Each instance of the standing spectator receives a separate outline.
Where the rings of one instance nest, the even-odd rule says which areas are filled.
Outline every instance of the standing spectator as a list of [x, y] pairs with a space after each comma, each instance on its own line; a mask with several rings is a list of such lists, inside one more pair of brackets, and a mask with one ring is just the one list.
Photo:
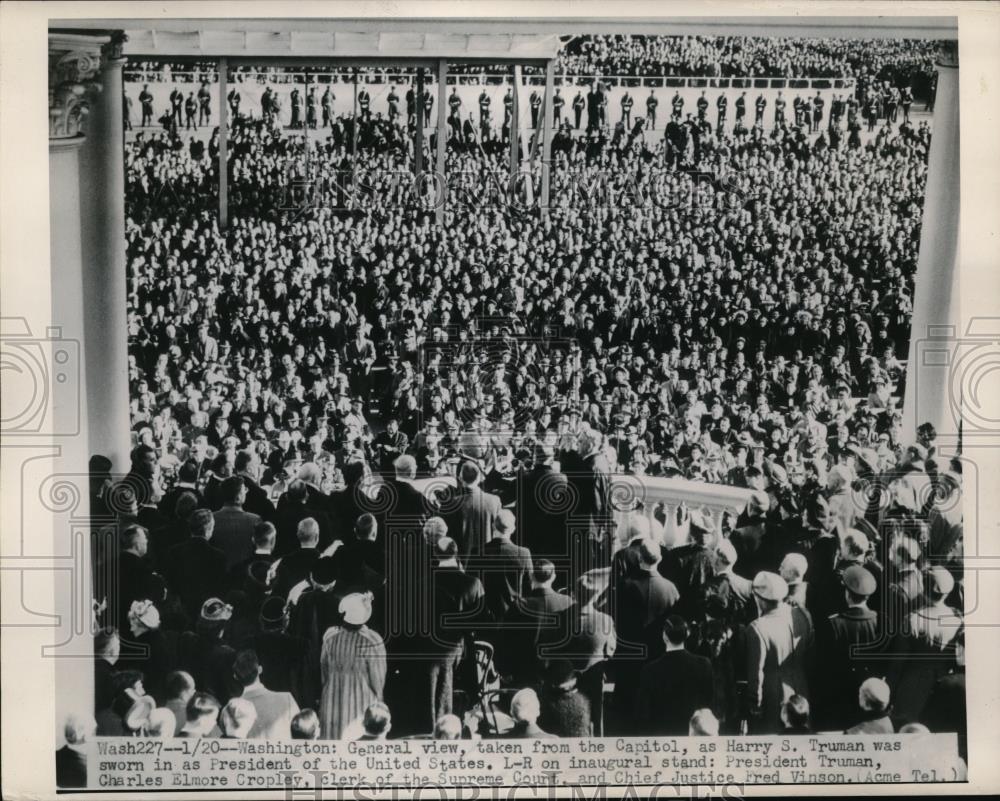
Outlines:
[[340, 739], [347, 725], [362, 714], [373, 703], [381, 700], [386, 678], [386, 650], [381, 637], [366, 626], [372, 610], [370, 597], [357, 593], [345, 597], [341, 602], [339, 610], [343, 618], [342, 626], [329, 628], [324, 636], [321, 660], [323, 688], [320, 716], [323, 739]]
[[711, 706], [712, 698], [712, 671], [708, 659], [690, 653], [684, 646], [689, 634], [687, 624], [680, 616], [672, 615], [662, 624], [662, 636], [665, 647], [664, 654], [642, 668], [635, 696], [635, 714], [639, 731], [649, 736], [685, 736], [688, 732], [688, 723], [696, 710]]
[[242, 688], [241, 698], [251, 703], [256, 712], [252, 725], [244, 736], [249, 738], [280, 739], [288, 736], [293, 718], [299, 711], [299, 707], [290, 693], [270, 690], [262, 682], [262, 669], [256, 653], [252, 650], [243, 650], [236, 655], [233, 667], [233, 674], [236, 681]]
[[780, 712], [784, 697], [784, 686], [808, 698], [805, 655], [812, 642], [812, 625], [810, 617], [804, 609], [783, 603], [788, 594], [788, 586], [781, 577], [773, 573], [761, 572], [754, 578], [753, 589], [761, 615], [751, 623], [747, 636], [747, 659], [748, 693], [751, 731], [755, 733], [775, 733], [780, 730]]
[[238, 565], [246, 562], [252, 555], [254, 548], [254, 534], [257, 527], [262, 521], [258, 515], [244, 511], [244, 504], [247, 498], [247, 488], [241, 476], [231, 476], [223, 481], [220, 490], [220, 496], [223, 504], [221, 509], [214, 513], [213, 542], [226, 556], [225, 569], [230, 572]]
[[564, 659], [554, 659], [546, 666], [542, 688], [539, 694], [541, 712], [537, 721], [543, 730], [557, 737], [588, 737], [592, 735], [592, 713], [589, 701], [577, 688], [577, 675], [569, 661]]

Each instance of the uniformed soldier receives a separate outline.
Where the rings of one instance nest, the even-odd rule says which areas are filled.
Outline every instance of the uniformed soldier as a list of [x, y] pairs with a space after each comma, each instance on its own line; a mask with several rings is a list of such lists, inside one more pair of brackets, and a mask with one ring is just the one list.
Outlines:
[[504, 125], [509, 125], [511, 121], [513, 113], [513, 92], [509, 86], [503, 98], [504, 110]]
[[717, 131], [723, 132], [726, 120], [728, 107], [728, 99], [724, 93], [718, 96], [716, 104], [717, 106]]
[[144, 127], [151, 123], [153, 116], [153, 97], [148, 88], [148, 84], [145, 84], [139, 96], [142, 117], [141, 126]]
[[649, 95], [646, 100], [646, 117], [649, 129], [654, 131], [656, 123], [656, 109], [658, 105], [658, 101], [654, 93], [654, 90], [651, 89]]
[[360, 109], [360, 118], [363, 122], [370, 118], [370, 110], [371, 98], [370, 94], [366, 88], [361, 88], [358, 94], [358, 105]]
[[631, 123], [631, 113], [634, 103], [634, 101], [629, 92], [626, 91], [620, 101], [622, 114], [621, 119], [622, 123], [627, 127], [630, 127]]
[[910, 110], [913, 100], [912, 89], [908, 86], [902, 90], [900, 101], [902, 109], [903, 122], [909, 123], [909, 118]]
[[399, 102], [399, 98], [395, 86], [391, 86], [387, 99], [388, 105], [388, 119], [390, 123], [394, 122], [399, 115], [399, 110], [398, 106]]
[[701, 121], [705, 120], [709, 103], [707, 99], [705, 91], [703, 90], [697, 101], [697, 106], [698, 120]]
[[327, 86], [321, 98], [322, 120], [322, 124], [324, 128], [332, 126], [333, 111], [333, 107], [335, 96], [330, 87]]
[[290, 127], [295, 128], [302, 127], [301, 108], [301, 93], [297, 87], [292, 90], [290, 95], [291, 113]]
[[781, 91], [779, 91], [775, 102], [774, 119], [774, 123], [776, 126], [785, 122], [785, 115], [786, 101]]
[[197, 109], [197, 102], [193, 92], [190, 92], [185, 102], [184, 107], [186, 119], [186, 130], [197, 129], [196, 119]]
[[822, 122], [825, 102], [820, 93], [818, 91], [813, 101], [812, 126], [811, 130], [814, 132], [818, 131]]
[[755, 125], [762, 125], [767, 102], [762, 94], [758, 96], [755, 102]]
[[877, 584], [873, 575], [861, 565], [852, 565], [843, 572], [844, 594], [848, 609], [830, 616], [817, 630], [818, 665], [822, 666], [822, 679], [814, 683], [814, 721], [818, 729], [843, 729], [853, 722], [850, 715], [861, 684], [874, 673], [875, 664], [870, 653], [866, 656], [862, 651], [879, 640], [878, 614], [868, 607], [868, 600], [875, 592]]
[[683, 113], [684, 100], [677, 90], [671, 102], [672, 107], [672, 111], [674, 118], [680, 121]]
[[183, 94], [179, 88], [174, 88], [169, 96], [173, 118], [175, 125], [179, 126], [182, 122], [184, 99]]
[[737, 124], [741, 124], [744, 119], [746, 114], [746, 93], [744, 90], [735, 102], [735, 119]]
[[532, 128], [537, 128], [538, 122], [538, 116], [541, 104], [541, 98], [537, 90], [533, 90], [530, 95], [529, 102], [531, 110], [531, 120]]
[[317, 100], [315, 87], [310, 87], [307, 92], [306, 99], [306, 123], [310, 129], [315, 129], [317, 125]]
[[478, 98], [480, 121], [480, 127], [483, 128], [487, 127], [490, 112], [491, 98], [484, 88]]
[[211, 95], [207, 83], [202, 82], [198, 92], [198, 102], [199, 106], [198, 117], [198, 126], [208, 124], [210, 119], [210, 109]]
[[410, 86], [405, 94], [405, 98], [407, 114], [407, 125], [414, 125], [416, 122], [416, 94], [414, 86]]
[[450, 111], [450, 119], [452, 127], [457, 130], [460, 129], [459, 109], [462, 107], [462, 101], [457, 92], [457, 87], [453, 89], [452, 94], [449, 96], [448, 103]]
[[572, 102], [572, 106], [574, 114], [574, 128], [579, 129], [581, 124], [582, 114], [586, 106], [586, 102], [583, 97], [582, 93], [579, 89]]
[[553, 98], [553, 123], [556, 128], [562, 123], [562, 111], [565, 104], [565, 99], [561, 94], [559, 88], [556, 88]]
[[228, 102], [232, 118], [235, 119], [239, 117], [239, 111], [241, 100], [240, 94], [235, 87], [228, 92], [227, 101]]
[[433, 93], [425, 91], [424, 94], [424, 121], [425, 127], [430, 125], [431, 118], [434, 101]]

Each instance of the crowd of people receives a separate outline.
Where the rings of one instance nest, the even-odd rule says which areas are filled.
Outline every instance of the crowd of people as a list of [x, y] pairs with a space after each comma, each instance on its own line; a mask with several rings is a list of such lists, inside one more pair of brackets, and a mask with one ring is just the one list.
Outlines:
[[[789, 113], [768, 134], [758, 125], [676, 117], [659, 142], [602, 124], [581, 137], [562, 130], [554, 139], [550, 209], [483, 200], [509, 183], [519, 199], [538, 196], [538, 167], [509, 181], [504, 145], [456, 130], [447, 141], [449, 174], [463, 176], [439, 226], [434, 221], [434, 193], [400, 184], [415, 159], [404, 119], [336, 117], [308, 146], [270, 119], [237, 115], [230, 144], [231, 223], [221, 230], [215, 215], [218, 141], [182, 140], [173, 129], [141, 133], [126, 145], [126, 177], [132, 462], [123, 480], [101, 456], [92, 460], [95, 527], [96, 733], [265, 737], [560, 736], [926, 730], [964, 732], [961, 460], [937, 456], [933, 427], [902, 431], [900, 410], [930, 130], [886, 115], [863, 143], [855, 130], [813, 126]], [[621, 491], [621, 474], [725, 483], [748, 491], [747, 508], [718, 518], [699, 508], [666, 508]], [[308, 202], [290, 202], [289, 188], [305, 175]], [[78, 718], [66, 732], [72, 746], [91, 730]]]

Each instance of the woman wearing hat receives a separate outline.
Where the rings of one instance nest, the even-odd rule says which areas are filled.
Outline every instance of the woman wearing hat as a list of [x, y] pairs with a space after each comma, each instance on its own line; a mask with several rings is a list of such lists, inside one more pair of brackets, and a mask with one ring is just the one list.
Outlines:
[[338, 608], [344, 620], [342, 626], [331, 626], [324, 635], [321, 657], [321, 669], [323, 685], [320, 714], [323, 739], [340, 739], [351, 722], [362, 715], [371, 704], [382, 700], [386, 674], [386, 650], [381, 636], [366, 626], [372, 612], [371, 594], [353, 593], [343, 598]]
[[128, 616], [132, 644], [140, 646], [137, 650], [144, 655], [128, 661], [130, 667], [142, 671], [144, 687], [150, 695], [160, 698], [164, 678], [173, 668], [174, 659], [165, 636], [160, 629], [160, 613], [150, 600], [132, 601]]

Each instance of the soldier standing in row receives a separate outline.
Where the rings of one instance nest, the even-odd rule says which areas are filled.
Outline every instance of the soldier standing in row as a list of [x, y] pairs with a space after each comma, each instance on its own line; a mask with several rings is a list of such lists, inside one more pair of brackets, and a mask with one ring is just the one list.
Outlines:
[[297, 87], [292, 90], [290, 97], [291, 107], [291, 116], [290, 127], [295, 128], [302, 127], [301, 110], [301, 93]]
[[491, 98], [484, 88], [478, 98], [480, 128], [483, 129], [487, 128], [490, 112]]
[[227, 96], [227, 100], [232, 118], [236, 120], [239, 116], [239, 113], [241, 98], [238, 90], [234, 87]]
[[742, 124], [746, 114], [746, 93], [744, 90], [735, 102], [735, 120], [737, 125]]
[[387, 99], [388, 103], [388, 121], [393, 124], [399, 115], [399, 110], [398, 106], [399, 102], [399, 98], [395, 86], [391, 86], [389, 94]]
[[656, 121], [656, 109], [658, 105], [658, 101], [652, 89], [646, 100], [646, 117], [650, 131], [651, 130], [655, 129]]
[[210, 111], [211, 95], [206, 82], [202, 82], [198, 92], [198, 126], [209, 124], [210, 119]]
[[148, 84], [145, 84], [139, 96], [141, 111], [141, 126], [146, 127], [151, 123], [153, 116], [153, 97], [148, 88]]
[[631, 113], [634, 103], [633, 99], [628, 91], [626, 91], [621, 100], [621, 121], [627, 128], [631, 126]]
[[709, 104], [704, 90], [703, 90], [697, 101], [697, 105], [698, 121], [700, 122], [705, 121]]
[[727, 116], [728, 104], [728, 97], [723, 93], [717, 99], [717, 132], [723, 132], [725, 125]]
[[184, 106], [186, 121], [185, 130], [197, 129], [198, 125], [196, 124], [197, 102], [193, 92], [189, 92], [189, 94], [185, 101]]
[[683, 112], [684, 100], [678, 91], [676, 91], [674, 96], [671, 101], [673, 117], [680, 122]]
[[536, 89], [531, 92], [529, 100], [531, 111], [531, 120], [532, 128], [537, 128], [538, 124], [538, 117], [541, 104], [541, 99]]
[[322, 124], [324, 128], [331, 127], [333, 115], [333, 105], [335, 97], [328, 84], [321, 98], [322, 120]]
[[565, 99], [560, 93], [560, 89], [556, 87], [553, 99], [553, 125], [558, 128], [562, 121], [562, 110], [565, 103]]
[[360, 121], [366, 121], [370, 119], [370, 111], [371, 97], [366, 87], [361, 89], [358, 94], [358, 103], [360, 110]]
[[766, 108], [767, 102], [762, 94], [758, 96], [755, 102], [755, 125], [762, 125]]
[[581, 124], [582, 114], [586, 106], [586, 102], [583, 97], [583, 96], [579, 89], [573, 100], [572, 105], [574, 116], [574, 128], [579, 129]]

